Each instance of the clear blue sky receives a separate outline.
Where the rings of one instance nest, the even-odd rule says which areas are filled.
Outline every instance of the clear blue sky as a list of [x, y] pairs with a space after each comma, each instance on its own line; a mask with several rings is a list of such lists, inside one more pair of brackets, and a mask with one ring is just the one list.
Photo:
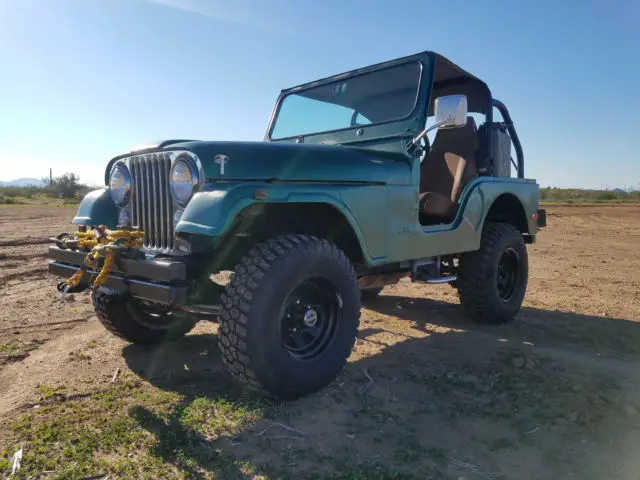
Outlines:
[[339, 72], [423, 50], [436, 50], [485, 80], [510, 109], [524, 147], [528, 175], [545, 185], [597, 188], [607, 183], [610, 188], [640, 184], [640, 34], [640, 3], [635, 0], [592, 1], [458, 0], [445, 1], [283, 0], [233, 0], [0, 0], [0, 179], [47, 175], [50, 166], [56, 174], [76, 170], [84, 181], [100, 182], [107, 159], [145, 141], [180, 137], [217, 140], [261, 140], [273, 104], [280, 89]]

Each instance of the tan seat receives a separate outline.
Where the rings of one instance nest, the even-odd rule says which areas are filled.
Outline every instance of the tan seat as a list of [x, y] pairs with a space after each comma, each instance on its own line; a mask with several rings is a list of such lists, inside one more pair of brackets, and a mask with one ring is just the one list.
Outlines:
[[437, 131], [433, 144], [427, 156], [422, 163], [419, 202], [420, 222], [424, 224], [448, 223], [452, 221], [457, 211], [458, 205], [458, 198], [464, 187], [471, 179], [477, 176], [475, 157], [478, 146], [478, 141], [476, 125], [473, 117], [468, 117], [466, 125], [462, 127]]

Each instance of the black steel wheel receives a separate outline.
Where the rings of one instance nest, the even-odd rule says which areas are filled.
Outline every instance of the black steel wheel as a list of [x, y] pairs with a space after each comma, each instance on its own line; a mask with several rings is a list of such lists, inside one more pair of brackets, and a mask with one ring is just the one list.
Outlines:
[[252, 248], [237, 265], [234, 277], [223, 295], [223, 305], [218, 336], [223, 362], [235, 379], [267, 394], [281, 399], [290, 400], [318, 390], [329, 384], [340, 372], [352, 350], [360, 318], [360, 299], [355, 272], [348, 258], [334, 245], [324, 240], [304, 235], [287, 235], [268, 240]]
[[115, 292], [110, 291], [103, 287], [99, 287], [91, 293], [92, 302], [97, 318], [108, 331], [121, 338], [135, 344], [156, 344], [181, 338], [197, 325], [197, 319], [183, 312], [170, 311], [159, 305], [147, 305], [143, 302], [132, 297]]
[[312, 359], [322, 354], [332, 340], [341, 315], [340, 296], [331, 282], [321, 277], [314, 277], [306, 280], [297, 285], [284, 302], [284, 307], [281, 317], [281, 337], [285, 346], [292, 356], [301, 360]]
[[511, 224], [497, 223], [489, 223], [484, 230], [479, 250], [463, 254], [460, 259], [458, 279], [456, 283], [461, 304], [470, 318], [480, 323], [493, 324], [501, 324], [512, 320], [520, 309], [525, 296], [528, 280], [528, 256], [522, 233]]
[[503, 252], [498, 265], [496, 283], [499, 296], [503, 301], [508, 302], [516, 292], [521, 271], [519, 254], [514, 248], [510, 247]]

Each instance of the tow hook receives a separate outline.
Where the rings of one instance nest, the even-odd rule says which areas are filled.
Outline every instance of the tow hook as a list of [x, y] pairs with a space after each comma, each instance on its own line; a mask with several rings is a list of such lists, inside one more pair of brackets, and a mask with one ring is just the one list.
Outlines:
[[68, 284], [67, 281], [61, 281], [56, 286], [57, 291], [60, 292], [60, 300], [64, 299], [65, 296], [69, 293], [80, 293], [88, 288], [87, 284], [82, 282], [73, 287]]

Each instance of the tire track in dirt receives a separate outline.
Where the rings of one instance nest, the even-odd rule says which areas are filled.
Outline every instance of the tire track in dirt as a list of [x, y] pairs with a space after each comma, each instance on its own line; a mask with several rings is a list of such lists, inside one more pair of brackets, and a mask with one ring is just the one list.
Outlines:
[[[72, 325], [61, 334], [49, 339], [36, 349], [30, 351], [29, 355], [21, 361], [8, 364], [0, 373], [0, 391], [4, 393], [0, 398], [0, 418], [12, 415], [12, 411], [21, 407], [38, 401], [37, 385], [65, 385], [69, 394], [81, 393], [91, 386], [69, 383], [70, 378], [95, 378], [104, 374], [105, 378], [113, 373], [112, 363], [120, 365], [123, 361], [118, 346], [121, 342], [114, 338], [110, 338], [98, 321]], [[99, 343], [103, 346], [91, 349], [91, 356], [95, 359], [90, 362], [79, 362], [71, 360], [69, 353], [84, 347], [90, 343]]]
[[[41, 253], [25, 254], [6, 254], [0, 253], [0, 261], [9, 260], [27, 260], [41, 258], [45, 258], [48, 256], [48, 252], [39, 252]], [[0, 267], [4, 266], [0, 263]]]
[[47, 238], [25, 238], [21, 239], [18, 239], [0, 242], [0, 247], [8, 247], [30, 245], [39, 245], [46, 244], [52, 242]]
[[0, 329], [0, 333], [5, 332], [9, 332], [18, 330], [33, 329], [38, 329], [44, 327], [48, 327], [64, 325], [87, 322], [96, 315], [92, 314], [81, 318], [55, 322], [50, 322], [20, 326], [9, 327]]
[[37, 268], [33, 268], [26, 271], [12, 273], [4, 276], [0, 278], [0, 286], [4, 286], [8, 282], [14, 280], [21, 279], [29, 276], [31, 280], [33, 277], [43, 275], [49, 272], [47, 267], [39, 267]]

